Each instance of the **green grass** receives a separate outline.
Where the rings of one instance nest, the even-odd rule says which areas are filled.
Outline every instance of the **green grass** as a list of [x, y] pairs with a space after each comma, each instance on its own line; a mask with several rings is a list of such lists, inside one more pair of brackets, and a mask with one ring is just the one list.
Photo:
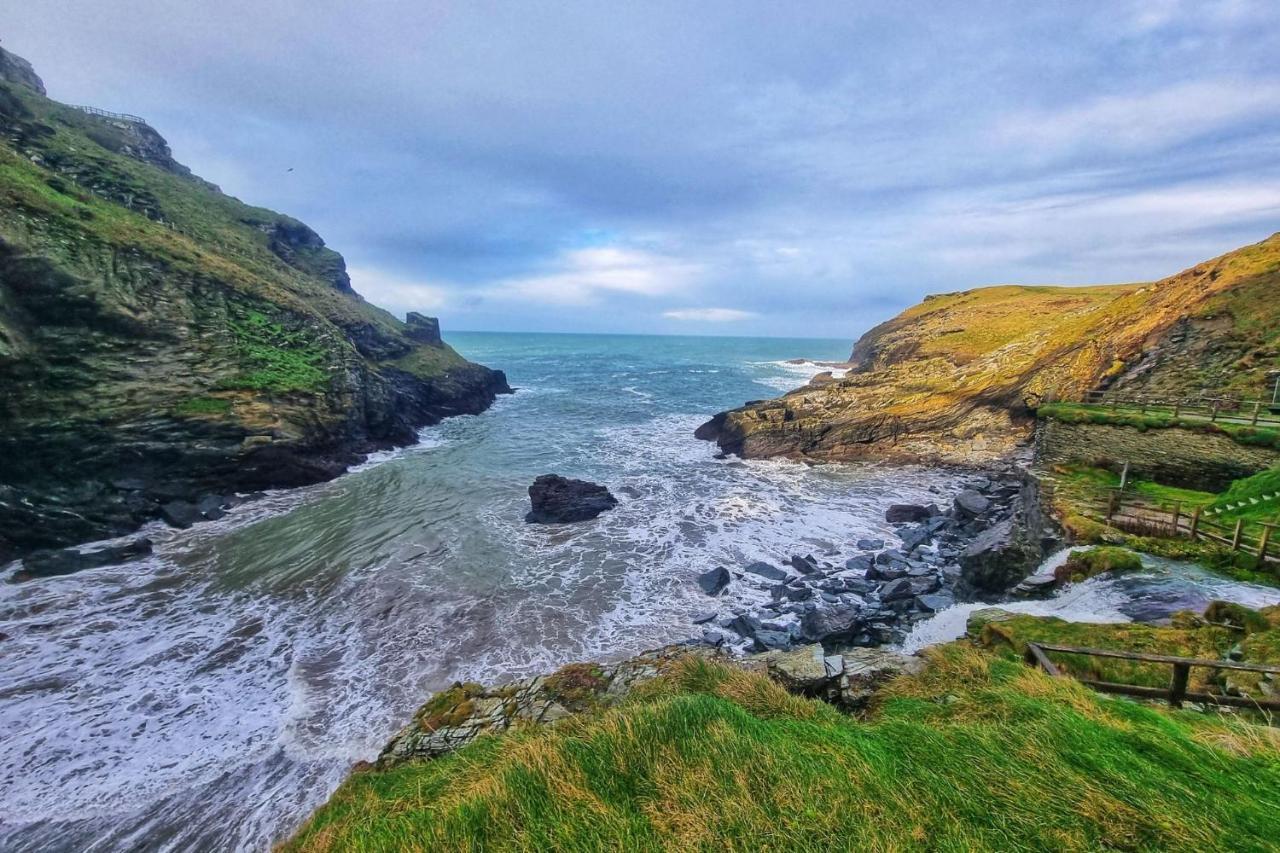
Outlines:
[[1072, 551], [1058, 572], [1060, 580], [1076, 582], [1107, 572], [1139, 571], [1143, 567], [1140, 555], [1128, 549], [1111, 546], [1098, 546], [1092, 548]]
[[822, 703], [790, 696], [764, 677], [696, 660], [686, 661], [617, 708], [583, 715], [555, 727], [487, 737], [444, 759], [355, 772], [283, 849], [301, 851], [477, 850], [798, 850], [1267, 850], [1280, 835], [1280, 741], [1273, 730], [1094, 695], [1073, 681], [1049, 678], [1012, 659], [1012, 651], [992, 654], [955, 644], [934, 652], [926, 672], [889, 687], [871, 721], [859, 722]]
[[[1083, 497], [1097, 499], [1104, 498], [1111, 489], [1119, 488], [1121, 475], [1107, 469], [1075, 464], [1054, 466], [1054, 476], [1059, 488]], [[1188, 510], [1198, 507], [1207, 507], [1218, 498], [1214, 493], [1170, 486], [1130, 476], [1126, 483], [1126, 494], [1139, 495], [1160, 506], [1169, 508], [1178, 503]]]
[[[1261, 472], [1251, 477], [1236, 481], [1211, 504], [1211, 508], [1221, 510], [1220, 518], [1242, 518], [1253, 521], [1272, 521], [1280, 519], [1280, 499], [1262, 498], [1280, 493], [1280, 467]], [[1260, 499], [1258, 504], [1249, 503], [1244, 507], [1228, 510], [1226, 508], [1251, 499]]]
[[197, 397], [185, 400], [176, 405], [174, 409], [175, 414], [182, 416], [222, 415], [230, 412], [232, 405], [231, 401], [223, 398], [205, 397]]
[[1141, 430], [1177, 428], [1211, 434], [1221, 434], [1240, 444], [1280, 449], [1280, 429], [1253, 426], [1182, 416], [1176, 418], [1170, 413], [1143, 412], [1138, 409], [1118, 408], [1114, 410], [1107, 406], [1072, 403], [1054, 403], [1040, 406], [1037, 410], [1037, 417], [1053, 419], [1064, 423], [1126, 426]]
[[316, 342], [316, 329], [288, 330], [259, 311], [249, 311], [244, 316], [230, 319], [228, 325], [235, 337], [244, 372], [235, 378], [223, 383], [223, 387], [283, 392], [298, 391], [321, 391], [327, 383], [328, 373], [323, 369], [327, 359], [326, 350]]

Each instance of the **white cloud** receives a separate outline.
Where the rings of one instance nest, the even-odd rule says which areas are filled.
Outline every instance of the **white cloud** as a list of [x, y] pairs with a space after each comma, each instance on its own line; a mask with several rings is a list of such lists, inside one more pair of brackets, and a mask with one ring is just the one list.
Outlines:
[[728, 308], [687, 308], [685, 309], [674, 309], [663, 312], [664, 317], [680, 321], [694, 321], [719, 323], [740, 321], [757, 315], [752, 312]]
[[605, 293], [622, 293], [646, 296], [656, 296], [687, 288], [701, 273], [700, 267], [689, 262], [638, 250], [612, 247], [573, 249], [562, 254], [558, 260], [556, 271], [541, 275], [509, 279], [499, 282], [489, 290], [493, 295], [555, 305], [590, 305]]
[[1219, 80], [1180, 84], [1135, 95], [1111, 95], [1062, 109], [1025, 112], [1003, 120], [997, 126], [997, 136], [1014, 145], [1034, 147], [1044, 153], [1056, 153], [1064, 149], [1080, 148], [1101, 149], [1137, 149], [1173, 144], [1243, 121], [1280, 115], [1280, 80], [1253, 80], [1246, 84], [1239, 80]]
[[354, 289], [372, 303], [408, 311], [433, 311], [442, 308], [450, 302], [447, 287], [427, 284], [417, 279], [411, 279], [373, 267], [349, 266], [348, 271]]

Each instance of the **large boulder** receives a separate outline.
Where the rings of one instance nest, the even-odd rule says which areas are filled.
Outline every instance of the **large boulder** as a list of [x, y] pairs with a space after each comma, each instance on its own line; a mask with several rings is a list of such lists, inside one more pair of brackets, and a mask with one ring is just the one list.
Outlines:
[[975, 518], [984, 514], [991, 508], [991, 500], [976, 490], [965, 490], [955, 497], [954, 504], [957, 514], [962, 517]]
[[606, 487], [585, 481], [567, 478], [554, 474], [546, 474], [538, 477], [528, 490], [533, 509], [525, 517], [527, 523], [567, 523], [592, 519], [617, 505], [617, 500]]
[[1040, 559], [1039, 549], [1030, 547], [1023, 540], [1013, 519], [1005, 519], [985, 530], [972, 540], [961, 555], [960, 592], [971, 597], [1002, 593], [1019, 583], [1033, 569]]
[[831, 603], [823, 601], [819, 605], [803, 613], [800, 620], [800, 638], [809, 643], [841, 643], [851, 641], [863, 628], [862, 609], [850, 602]]
[[894, 504], [889, 507], [884, 515], [887, 523], [915, 523], [927, 520], [933, 513], [927, 507], [911, 504]]
[[703, 592], [710, 596], [717, 596], [728, 586], [731, 580], [729, 572], [723, 567], [718, 567], [702, 573], [698, 576], [697, 581]]

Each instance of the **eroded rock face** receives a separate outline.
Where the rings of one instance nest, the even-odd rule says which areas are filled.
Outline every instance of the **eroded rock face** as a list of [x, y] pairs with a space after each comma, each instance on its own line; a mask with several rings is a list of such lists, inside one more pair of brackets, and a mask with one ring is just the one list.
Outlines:
[[525, 518], [526, 522], [546, 524], [551, 523], [569, 523], [592, 519], [617, 505], [617, 500], [606, 487], [585, 481], [567, 478], [554, 474], [540, 475], [528, 489], [532, 508]]
[[[800, 388], [778, 399], [754, 402], [716, 416], [696, 430], [699, 438], [716, 441], [724, 451], [746, 457], [787, 456], [829, 460], [884, 459], [985, 465], [1006, 455], [1030, 436], [1031, 410], [1048, 396], [1070, 400], [1104, 382], [1116, 381], [1126, 388], [1159, 388], [1161, 396], [1192, 395], [1204, 387], [1235, 387], [1256, 398], [1264, 391], [1267, 370], [1278, 366], [1273, 343], [1261, 347], [1250, 328], [1276, 328], [1275, 290], [1280, 253], [1279, 234], [1153, 284], [1088, 288], [994, 287], [931, 297], [865, 334], [853, 348], [850, 371], [842, 378]], [[1177, 329], [1189, 317], [1224, 313], [1249, 318], [1247, 323], [1198, 324], [1195, 352], [1212, 354], [1212, 365], [1167, 356], [1186, 350]], [[1217, 384], [1206, 384], [1206, 375], [1217, 377]], [[1160, 342], [1152, 355], [1150, 342]]]
[[124, 535], [163, 513], [182, 524], [209, 518], [221, 510], [199, 508], [208, 497], [309, 484], [335, 477], [371, 450], [416, 442], [418, 428], [455, 414], [480, 412], [509, 387], [501, 373], [466, 361], [422, 328], [412, 329], [352, 293], [342, 257], [299, 221], [230, 199], [171, 160], [164, 138], [144, 124], [91, 115], [49, 100], [11, 54], [0, 54], [0, 142], [18, 171], [0, 181], [0, 399], [0, 564], [32, 550]]

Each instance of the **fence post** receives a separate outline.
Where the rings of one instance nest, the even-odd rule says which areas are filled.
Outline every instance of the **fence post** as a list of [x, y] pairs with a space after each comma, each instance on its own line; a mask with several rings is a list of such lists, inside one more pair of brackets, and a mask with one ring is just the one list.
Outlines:
[[1190, 537], [1193, 542], [1198, 540], [1198, 530], [1202, 511], [1202, 507], [1196, 507], [1193, 512], [1191, 520]]
[[1119, 493], [1113, 489], [1109, 494], [1107, 507], [1106, 522], [1107, 526], [1112, 526], [1112, 521], [1114, 514], [1119, 510]]
[[1130, 462], [1125, 460], [1121, 475], [1119, 489], [1122, 493], [1126, 486], [1130, 470]]
[[1276, 525], [1273, 523], [1262, 523], [1263, 531], [1261, 535], [1258, 551], [1258, 560], [1257, 567], [1264, 570], [1266, 562], [1266, 553], [1273, 530]]
[[1182, 403], [1181, 399], [1174, 400], [1173, 413], [1173, 418], [1176, 419], [1180, 416], [1180, 410]]
[[1175, 537], [1179, 534], [1179, 526], [1181, 515], [1181, 501], [1175, 501], [1173, 505], [1171, 531], [1171, 535]]
[[1219, 413], [1220, 401], [1215, 401], [1212, 410], [1211, 417], [1211, 421], [1215, 421]]
[[1254, 407], [1252, 415], [1251, 425], [1256, 426], [1259, 418], [1261, 406], [1261, 401], [1255, 401]]
[[1174, 663], [1173, 668], [1173, 674], [1170, 685], [1169, 704], [1175, 708], [1181, 708], [1183, 699], [1186, 693], [1189, 676], [1190, 666], [1185, 663]]
[[1242, 535], [1244, 522], [1243, 518], [1238, 518], [1234, 531], [1232, 543], [1232, 551], [1239, 551]]

